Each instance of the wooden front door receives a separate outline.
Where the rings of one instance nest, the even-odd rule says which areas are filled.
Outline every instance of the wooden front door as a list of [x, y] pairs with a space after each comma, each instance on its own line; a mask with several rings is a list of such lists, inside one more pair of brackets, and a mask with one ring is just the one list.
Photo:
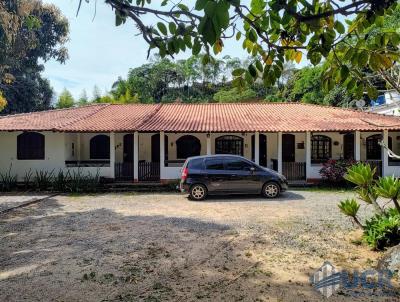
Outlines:
[[356, 158], [354, 156], [354, 133], [348, 133], [343, 136], [343, 155], [344, 159], [348, 160]]
[[295, 162], [295, 135], [291, 134], [283, 134], [282, 137], [282, 161], [285, 162]]
[[[151, 161], [154, 162], [160, 162], [160, 135], [158, 134], [156, 134], [151, 137]], [[166, 134], [164, 137], [165, 151], [164, 149], [165, 155], [165, 160], [168, 160], [168, 137]]]
[[[267, 139], [266, 135], [262, 134], [260, 134], [259, 137], [259, 164], [262, 166], [266, 167], [267, 165]], [[251, 142], [252, 140], [252, 159], [254, 162], [255, 158], [255, 135], [252, 135]]]
[[134, 138], [133, 134], [125, 134], [123, 138], [123, 162], [126, 163], [133, 163], [134, 157], [134, 155], [133, 136]]

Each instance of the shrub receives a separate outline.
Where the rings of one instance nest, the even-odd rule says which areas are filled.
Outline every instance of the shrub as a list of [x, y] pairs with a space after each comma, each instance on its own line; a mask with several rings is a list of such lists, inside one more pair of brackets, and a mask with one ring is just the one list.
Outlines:
[[364, 233], [363, 238], [366, 243], [372, 248], [376, 250], [381, 250], [387, 247], [391, 247], [400, 243], [400, 216], [398, 211], [393, 209], [392, 210], [387, 212], [389, 213], [375, 215], [374, 217], [366, 221]]
[[342, 183], [345, 181], [344, 176], [346, 173], [348, 168], [352, 166], [356, 163], [354, 160], [328, 160], [327, 162], [323, 164], [323, 166], [319, 172], [323, 179], [335, 184]]
[[25, 190], [29, 190], [30, 189], [32, 185], [32, 181], [33, 173], [31, 169], [29, 169], [29, 170], [25, 172], [24, 181], [24, 188]]
[[78, 170], [73, 170], [69, 177], [67, 185], [67, 189], [68, 191], [73, 193], [92, 192], [97, 192], [100, 187], [100, 178], [99, 171], [98, 169], [95, 175], [93, 175], [89, 173], [86, 175], [83, 174], [81, 169], [78, 168]]
[[40, 170], [41, 171], [36, 171], [35, 175], [34, 180], [35, 189], [40, 191], [44, 191], [48, 190], [51, 186], [53, 178], [54, 170], [50, 171], [46, 171]]
[[10, 164], [9, 170], [3, 173], [0, 173], [1, 190], [4, 191], [11, 191], [17, 187], [17, 175], [13, 174], [12, 171], [12, 164]]
[[66, 173], [62, 172], [64, 171], [60, 169], [53, 181], [53, 190], [56, 191], [60, 192], [64, 192], [66, 191], [68, 186], [68, 182], [70, 177], [69, 171]]
[[88, 174], [85, 179], [86, 184], [85, 188], [86, 192], [97, 192], [100, 186], [100, 176], [99, 171], [98, 169], [95, 175], [93, 175], [89, 173]]

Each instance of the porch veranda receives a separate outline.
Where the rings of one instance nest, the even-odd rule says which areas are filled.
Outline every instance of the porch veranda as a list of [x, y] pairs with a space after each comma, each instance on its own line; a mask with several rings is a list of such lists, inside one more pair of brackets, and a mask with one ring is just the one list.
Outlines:
[[[379, 174], [391, 175], [398, 164], [388, 160], [387, 152], [376, 143], [382, 139], [395, 150], [400, 147], [398, 143], [392, 143], [399, 138], [398, 133], [392, 133], [387, 131], [377, 132], [362, 132], [356, 131], [347, 133], [331, 132], [324, 133], [314, 132], [284, 133], [280, 132], [270, 133], [166, 133], [162, 132], [156, 133], [107, 133], [103, 134], [89, 133], [76, 133], [76, 153], [75, 158], [66, 160], [66, 164], [70, 166], [99, 167], [108, 168], [108, 173], [101, 175], [119, 181], [150, 182], [167, 181], [179, 179], [181, 167], [188, 156], [213, 154], [238, 154], [252, 160], [261, 165], [275, 170], [283, 174], [292, 182], [303, 182], [316, 180], [320, 178], [319, 171], [323, 162], [329, 159], [351, 159], [367, 161], [378, 167]], [[100, 137], [108, 137], [109, 147], [106, 140], [99, 146], [92, 142]], [[93, 153], [93, 148], [101, 150], [100, 154]]]

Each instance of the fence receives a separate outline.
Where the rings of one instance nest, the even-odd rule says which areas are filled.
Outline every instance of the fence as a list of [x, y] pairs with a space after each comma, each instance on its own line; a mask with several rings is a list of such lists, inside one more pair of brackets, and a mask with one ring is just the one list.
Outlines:
[[306, 163], [304, 162], [283, 162], [282, 165], [282, 174], [289, 180], [295, 181], [300, 180], [305, 180], [306, 178]]

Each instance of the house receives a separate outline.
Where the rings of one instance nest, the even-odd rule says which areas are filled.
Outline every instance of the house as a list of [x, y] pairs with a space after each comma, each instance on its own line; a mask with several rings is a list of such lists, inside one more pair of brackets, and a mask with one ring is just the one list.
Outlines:
[[388, 115], [399, 116], [400, 116], [400, 95], [397, 91], [393, 90], [389, 90], [384, 93], [385, 94], [380, 95], [376, 101], [371, 102], [371, 107], [368, 108], [369, 113], [370, 112]]
[[76, 108], [4, 116], [0, 118], [0, 140], [1, 148], [0, 167], [4, 172], [10, 165], [21, 181], [27, 170], [42, 170], [77, 169], [94, 174], [98, 172], [102, 177], [127, 181], [159, 181], [164, 182], [180, 178], [181, 166], [187, 157], [208, 154], [240, 154], [263, 166], [272, 168], [284, 174], [291, 181], [315, 181], [321, 178], [319, 171], [322, 164], [329, 159], [352, 159], [366, 161], [377, 167], [381, 175], [400, 175], [399, 162], [389, 159], [387, 151], [378, 144], [382, 139], [394, 152], [400, 153], [400, 119], [396, 117], [338, 108], [296, 103], [273, 103], [175, 104], [139, 104], [121, 105], [99, 104]]

